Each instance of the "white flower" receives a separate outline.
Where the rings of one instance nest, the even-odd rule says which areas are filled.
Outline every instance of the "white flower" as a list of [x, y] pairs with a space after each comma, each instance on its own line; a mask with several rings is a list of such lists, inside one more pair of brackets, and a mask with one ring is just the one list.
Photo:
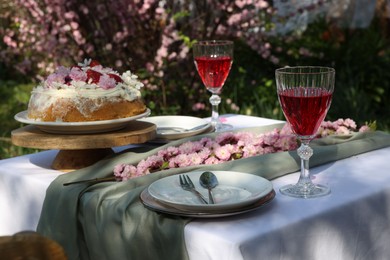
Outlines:
[[138, 76], [133, 74], [129, 71], [126, 71], [126, 72], [122, 74], [122, 79], [126, 85], [133, 87], [139, 90], [140, 89], [144, 86], [144, 84], [137, 80]]
[[92, 59], [83, 59], [85, 60], [81, 63], [78, 63], [78, 66], [85, 67], [89, 66], [90, 63]]

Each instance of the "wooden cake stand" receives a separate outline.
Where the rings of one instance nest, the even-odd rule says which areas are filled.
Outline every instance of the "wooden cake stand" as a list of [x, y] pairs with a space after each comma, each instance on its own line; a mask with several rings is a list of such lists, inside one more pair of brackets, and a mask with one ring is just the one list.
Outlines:
[[60, 149], [52, 164], [52, 168], [58, 170], [65, 172], [83, 168], [87, 166], [91, 165], [109, 155], [114, 154], [112, 147], [121, 146], [131, 144], [137, 144], [144, 143], [156, 137], [156, 125], [147, 122], [139, 121], [131, 121], [127, 126], [119, 130], [110, 132], [86, 134], [55, 134], [43, 132], [37, 127], [33, 125], [29, 125], [12, 131], [11, 136], [12, 143], [15, 145], [29, 148], [44, 149]]

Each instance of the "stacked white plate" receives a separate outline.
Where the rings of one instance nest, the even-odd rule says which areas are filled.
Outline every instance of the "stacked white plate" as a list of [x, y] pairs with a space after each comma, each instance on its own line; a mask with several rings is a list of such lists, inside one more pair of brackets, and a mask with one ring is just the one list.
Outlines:
[[[170, 214], [194, 217], [217, 217], [228, 216], [245, 212], [252, 210], [272, 200], [275, 195], [271, 182], [261, 177], [254, 175], [245, 173], [229, 171], [212, 171], [218, 177], [219, 185], [212, 190], [216, 204], [203, 204], [196, 195], [181, 188], [178, 175], [171, 176], [158, 180], [145, 189], [141, 195], [141, 201], [150, 209]], [[199, 184], [199, 178], [203, 171], [196, 171], [186, 173], [191, 179], [194, 184], [196, 189], [206, 198], [208, 197], [208, 191]]]

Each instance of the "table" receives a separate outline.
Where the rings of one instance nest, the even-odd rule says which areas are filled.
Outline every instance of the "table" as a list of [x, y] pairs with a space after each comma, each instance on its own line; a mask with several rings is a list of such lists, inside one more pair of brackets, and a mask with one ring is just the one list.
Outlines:
[[[185, 239], [190, 259], [387, 259], [390, 254], [390, 203], [390, 165], [387, 160], [390, 156], [390, 147], [382, 149], [312, 168], [316, 181], [330, 185], [332, 192], [329, 196], [315, 199], [299, 199], [282, 196], [277, 189], [284, 184], [297, 182], [298, 172], [271, 181], [277, 193], [274, 202], [249, 213], [220, 219], [198, 219], [191, 222], [185, 227]], [[52, 150], [0, 161], [0, 235], [8, 235], [23, 230], [32, 230], [36, 228], [46, 189], [53, 179], [63, 173], [50, 169], [51, 162], [58, 151]], [[238, 115], [225, 115], [226, 121], [238, 128], [271, 124], [278, 121], [261, 118]], [[127, 147], [116, 147], [117, 152]]]

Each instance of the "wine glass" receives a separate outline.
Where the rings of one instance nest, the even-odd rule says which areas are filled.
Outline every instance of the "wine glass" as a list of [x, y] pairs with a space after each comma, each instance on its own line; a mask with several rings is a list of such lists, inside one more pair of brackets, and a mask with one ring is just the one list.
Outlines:
[[198, 73], [202, 80], [205, 86], [212, 94], [209, 100], [212, 106], [212, 110], [211, 123], [216, 132], [223, 131], [232, 128], [232, 126], [226, 124], [222, 124], [219, 120], [218, 106], [221, 102], [220, 93], [230, 71], [233, 60], [233, 42], [224, 40], [211, 40], [209, 41], [200, 41], [194, 44], [193, 47], [194, 60]]
[[277, 92], [280, 104], [285, 117], [290, 125], [292, 130], [297, 136], [302, 145], [297, 149], [298, 154], [301, 159], [301, 171], [299, 179], [297, 183], [284, 186], [279, 190], [282, 194], [295, 197], [306, 198], [318, 197], [326, 195], [330, 193], [330, 188], [324, 185], [318, 184], [314, 184], [311, 180], [309, 170], [309, 159], [312, 155], [313, 151], [309, 146], [310, 141], [315, 137], [318, 130], [325, 117], [330, 106], [334, 89], [335, 70], [333, 68], [309, 66], [301, 66], [297, 67], [288, 67], [277, 69], [275, 73], [276, 78]]

